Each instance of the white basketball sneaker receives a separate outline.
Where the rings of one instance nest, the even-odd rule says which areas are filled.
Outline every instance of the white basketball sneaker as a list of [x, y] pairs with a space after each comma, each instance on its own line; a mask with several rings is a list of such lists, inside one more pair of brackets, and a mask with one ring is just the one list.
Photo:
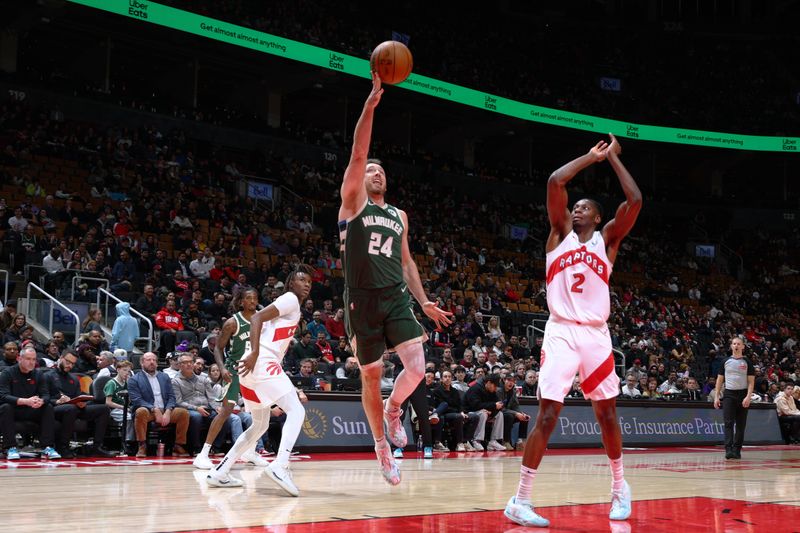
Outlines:
[[193, 461], [193, 467], [199, 469], [208, 470], [213, 469], [214, 465], [208, 456], [208, 455], [200, 453], [196, 456]]
[[252, 451], [247, 452], [241, 456], [242, 460], [257, 467], [267, 467], [270, 463], [258, 454], [253, 450], [250, 450]]
[[241, 487], [244, 484], [242, 480], [226, 474], [224, 477], [218, 477], [217, 471], [211, 471], [206, 477], [207, 484], [212, 487], [223, 488]]
[[611, 509], [609, 515], [609, 520], [626, 520], [630, 517], [632, 510], [632, 496], [630, 488], [627, 482], [625, 481], [622, 488], [618, 490], [612, 490], [612, 500]]
[[396, 447], [403, 448], [407, 445], [407, 436], [401, 418], [402, 410], [399, 408], [389, 411], [389, 399], [387, 398], [384, 402], [384, 418], [387, 428], [387, 436], [389, 439]]
[[288, 465], [285, 467], [281, 465], [276, 461], [273, 461], [265, 470], [268, 477], [279, 486], [288, 494], [295, 497], [299, 496], [299, 491], [296, 485], [294, 484], [291, 471]]
[[387, 445], [383, 447], [376, 447], [375, 450], [381, 472], [385, 480], [391, 485], [398, 485], [401, 480], [401, 475], [398, 467], [392, 455], [391, 448]]
[[512, 496], [509, 500], [505, 509], [504, 514], [507, 518], [516, 523], [528, 527], [549, 527], [550, 521], [537, 514], [534, 510], [532, 502], [516, 502], [516, 496]]

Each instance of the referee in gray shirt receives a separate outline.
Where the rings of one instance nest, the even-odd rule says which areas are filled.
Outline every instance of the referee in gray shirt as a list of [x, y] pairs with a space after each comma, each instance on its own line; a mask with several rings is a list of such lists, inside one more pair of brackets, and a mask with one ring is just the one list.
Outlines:
[[755, 373], [753, 363], [743, 355], [744, 347], [744, 338], [736, 335], [731, 341], [731, 348], [732, 356], [728, 357], [720, 368], [716, 381], [714, 407], [719, 410], [721, 389], [724, 382], [724, 396], [722, 400], [725, 434], [726, 459], [740, 459], [746, 424], [747, 415], [754, 387]]

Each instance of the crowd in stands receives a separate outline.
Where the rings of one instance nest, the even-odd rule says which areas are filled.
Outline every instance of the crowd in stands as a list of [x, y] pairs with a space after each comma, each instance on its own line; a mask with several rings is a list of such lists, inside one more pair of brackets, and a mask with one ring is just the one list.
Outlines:
[[[258, 289], [261, 305], [267, 305], [283, 292], [286, 275], [301, 262], [315, 267], [314, 284], [309, 300], [303, 303], [299, 334], [284, 360], [286, 369], [303, 389], [322, 390], [357, 388], [358, 368], [343, 329], [341, 264], [337, 246], [299, 205], [282, 205], [271, 211], [256, 210], [249, 199], [237, 196], [236, 184], [243, 171], [236, 163], [200, 151], [181, 131], [52, 120], [48, 112], [8, 101], [0, 113], [0, 137], [3, 142], [0, 217], [4, 256], [19, 275], [29, 266], [41, 266], [46, 286], [62, 292], [76, 270], [107, 279], [111, 292], [121, 299], [113, 323], [103, 323], [103, 314], [91, 309], [81, 326], [82, 336], [69, 347], [62, 332], [43, 343], [34, 339], [34, 329], [9, 301], [0, 317], [6, 366], [13, 366], [22, 352], [34, 353], [41, 371], [57, 377], [76, 373], [96, 379], [108, 368], [107, 378], [123, 386], [115, 365], [130, 359], [138, 375], [167, 364], [165, 388], [192, 376], [176, 354], [190, 353], [193, 376], [204, 376], [202, 387], [220, 385], [213, 352], [220, 325], [236, 311], [240, 295], [249, 288]], [[398, 176], [390, 201], [409, 208], [411, 248], [420, 267], [426, 291], [455, 317], [452, 327], [437, 330], [421, 313], [417, 313], [430, 338], [426, 346], [431, 419], [451, 422], [462, 416], [461, 436], [451, 446], [475, 449], [483, 441], [493, 449], [512, 447], [510, 427], [527, 422], [515, 408], [518, 396], [535, 396], [541, 336], [529, 338], [524, 328], [533, 318], [546, 319], [543, 246], [547, 224], [544, 207], [505, 202], [501, 193], [489, 199]], [[798, 380], [797, 311], [784, 288], [797, 281], [797, 272], [765, 258], [756, 265], [758, 277], [742, 283], [730, 275], [724, 264], [687, 255], [678, 231], [643, 225], [621, 248], [612, 283], [611, 339], [626, 367], [623, 396], [705, 401], [733, 334], [744, 333], [757, 374], [756, 389], [760, 401], [774, 401]], [[198, 420], [190, 412], [207, 405], [180, 401], [159, 406], [140, 395], [134, 406], [136, 440], [143, 443], [148, 421], [177, 423], [176, 453], [188, 453], [196, 448]], [[336, 202], [335, 188], [341, 168], [320, 169], [310, 162], [275, 157], [271, 163], [276, 173], [328, 209]], [[137, 340], [146, 331], [131, 313], [132, 308], [151, 320], [157, 332], [157, 349], [139, 360]], [[515, 243], [499, 235], [504, 222], [512, 219], [530, 222], [528, 239]], [[47, 395], [62, 428], [57, 409], [76, 391], [58, 388], [65, 380], [45, 377], [52, 386]], [[464, 393], [462, 410], [439, 409], [450, 387]], [[105, 419], [121, 420], [116, 388], [103, 406]], [[386, 354], [386, 388], [401, 368], [397, 358]], [[77, 299], [94, 300], [98, 284], [80, 284]], [[70, 454], [62, 433], [52, 439], [53, 454]], [[581, 397], [577, 379], [570, 397]], [[474, 416], [485, 410], [491, 420]], [[78, 417], [90, 412], [79, 406]]]

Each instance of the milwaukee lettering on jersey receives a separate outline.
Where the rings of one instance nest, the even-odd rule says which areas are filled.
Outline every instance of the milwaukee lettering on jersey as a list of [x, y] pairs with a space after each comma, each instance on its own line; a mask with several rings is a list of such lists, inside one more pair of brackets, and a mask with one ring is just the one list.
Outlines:
[[609, 271], [608, 267], [604, 261], [594, 253], [587, 251], [585, 245], [579, 249], [568, 251], [558, 257], [553, 261], [547, 274], [547, 283], [549, 284], [557, 274], [574, 266], [580, 264], [588, 265], [607, 285], [609, 280]]
[[402, 234], [403, 228], [401, 224], [396, 221], [389, 218], [377, 215], [366, 215], [361, 218], [362, 222], [365, 227], [374, 226], [382, 226], [394, 231], [398, 236]]
[[284, 340], [293, 337], [297, 329], [297, 325], [293, 325], [295, 326], [290, 326], [276, 329], [273, 337], [272, 342]]

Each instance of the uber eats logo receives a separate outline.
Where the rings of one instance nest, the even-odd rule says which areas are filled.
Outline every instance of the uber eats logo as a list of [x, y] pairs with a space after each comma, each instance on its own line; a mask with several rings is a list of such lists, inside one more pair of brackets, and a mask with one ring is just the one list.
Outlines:
[[306, 408], [306, 417], [302, 427], [303, 433], [308, 437], [315, 440], [324, 438], [328, 429], [328, 424], [327, 417], [320, 410], [313, 408]]
[[129, 7], [128, 12], [129, 16], [137, 17], [146, 20], [148, 19], [148, 15], [147, 11], [149, 6], [147, 3], [142, 0], [128, 0]]

